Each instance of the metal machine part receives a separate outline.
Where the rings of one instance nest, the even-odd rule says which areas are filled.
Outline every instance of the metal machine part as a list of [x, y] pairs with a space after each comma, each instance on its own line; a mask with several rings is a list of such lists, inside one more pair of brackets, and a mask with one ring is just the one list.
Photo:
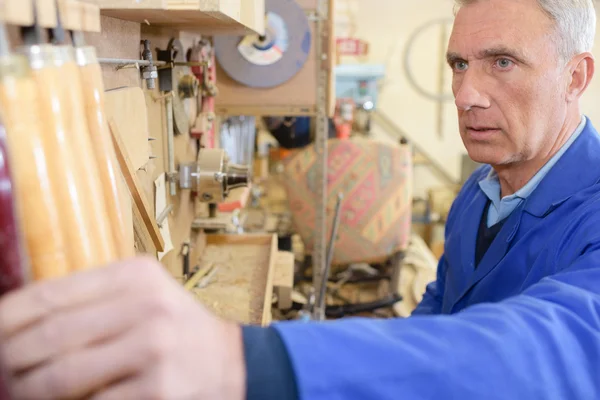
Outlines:
[[195, 63], [186, 62], [186, 55], [182, 44], [178, 39], [172, 38], [169, 42], [166, 50], [157, 49], [157, 58], [166, 63], [167, 67], [159, 69], [158, 73], [160, 90], [164, 92], [174, 91], [173, 104], [175, 133], [180, 134], [187, 134], [190, 130], [190, 121], [195, 121], [198, 110], [196, 99], [199, 91], [199, 83], [196, 77], [192, 73], [191, 66], [195, 65]]
[[189, 189], [196, 193], [202, 202], [217, 203], [224, 201], [227, 197], [232, 189], [239, 187], [247, 187], [251, 178], [251, 173], [248, 167], [230, 163], [225, 151], [221, 149], [202, 149], [199, 154], [198, 162], [189, 164], [183, 164], [179, 166], [179, 185], [181, 189]]
[[155, 80], [158, 79], [158, 73], [157, 66], [154, 64], [152, 52], [150, 48], [150, 40], [142, 40], [141, 43], [144, 47], [144, 49], [142, 52], [142, 60], [148, 61], [149, 65], [143, 66], [141, 69], [143, 79], [146, 81], [147, 89], [151, 90], [155, 89]]
[[265, 0], [266, 30], [264, 35], [253, 34], [243, 37], [238, 37], [230, 35], [218, 35], [214, 37], [215, 53], [221, 67], [230, 77], [245, 86], [259, 88], [270, 88], [278, 86], [290, 80], [301, 70], [308, 60], [313, 40], [309, 21], [304, 10], [295, 1]]

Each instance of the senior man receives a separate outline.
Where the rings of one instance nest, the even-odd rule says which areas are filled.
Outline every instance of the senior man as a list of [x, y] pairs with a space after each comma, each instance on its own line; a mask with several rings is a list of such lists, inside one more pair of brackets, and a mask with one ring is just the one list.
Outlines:
[[[243, 327], [215, 318], [174, 283], [154, 260], [138, 259], [55, 281], [36, 284], [8, 296], [0, 302], [0, 330], [4, 359], [16, 398], [43, 399], [86, 397], [97, 399], [329, 399], [600, 399], [600, 138], [589, 120], [582, 116], [579, 101], [594, 74], [594, 62], [591, 53], [596, 24], [592, 0], [474, 0], [460, 3], [448, 51], [462, 139], [472, 159], [488, 165], [473, 173], [453, 205], [447, 224], [445, 255], [440, 260], [437, 280], [429, 285], [423, 301], [411, 318], [386, 320], [353, 319], [326, 323], [278, 323], [269, 328]], [[131, 286], [134, 277], [144, 281]]]

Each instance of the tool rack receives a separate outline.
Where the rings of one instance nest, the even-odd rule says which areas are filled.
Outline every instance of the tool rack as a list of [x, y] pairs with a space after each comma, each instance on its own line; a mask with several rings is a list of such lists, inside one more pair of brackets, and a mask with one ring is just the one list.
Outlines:
[[[100, 1], [96, 0], [59, 0], [62, 21], [65, 29], [85, 32], [86, 43], [95, 47], [99, 58], [140, 59], [140, 40], [150, 40], [152, 50], [166, 48], [171, 38], [179, 39], [185, 47], [189, 47], [204, 35], [262, 33], [264, 26], [264, 0], [213, 1], [131, 0]], [[334, 0], [297, 0], [314, 24], [313, 49], [311, 60], [299, 74], [287, 84], [268, 93], [258, 94], [257, 89], [238, 87], [219, 68], [217, 82], [221, 90], [215, 111], [224, 115], [310, 115], [317, 118], [316, 146], [318, 150], [318, 188], [316, 195], [318, 242], [314, 250], [316, 292], [320, 289], [321, 274], [325, 264], [327, 228], [326, 223], [326, 179], [328, 123], [327, 118], [332, 115], [334, 106], [333, 71], [334, 56], [332, 10]], [[155, 179], [168, 170], [168, 160], [164, 95], [157, 89], [144, 91], [147, 113], [148, 141], [151, 156], [143, 167], [128, 172], [122, 184], [132, 209], [126, 212], [131, 220], [131, 229], [128, 233], [138, 253], [157, 254], [156, 241], [151, 240], [158, 224], [149, 224], [147, 216], [155, 215]], [[179, 192], [172, 197], [167, 191], [167, 203], [172, 211], [162, 219], [170, 225], [173, 248], [161, 261], [174, 277], [181, 279], [184, 258], [201, 259], [206, 243], [203, 232], [193, 233], [192, 223], [197, 215], [199, 206], [188, 194]], [[102, 68], [105, 89], [109, 91], [125, 87], [146, 88], [137, 68], [120, 68], [106, 63]], [[33, 12], [30, 2], [21, 0], [6, 0], [0, 3], [0, 19], [11, 26], [28, 25], [33, 22]], [[176, 162], [194, 162], [196, 153], [195, 142], [187, 135], [177, 135], [174, 139], [174, 151]], [[56, 26], [56, 11], [53, 0], [38, 0], [38, 19], [44, 28]], [[144, 201], [132, 197], [130, 183], [135, 179], [136, 195], [145, 197]], [[289, 103], [290, 95], [302, 98], [301, 103]], [[140, 151], [125, 145], [125, 153]], [[180, 250], [189, 242], [189, 254]], [[147, 203], [148, 210], [139, 210], [141, 203]], [[315, 82], [314, 86], [306, 82]]]

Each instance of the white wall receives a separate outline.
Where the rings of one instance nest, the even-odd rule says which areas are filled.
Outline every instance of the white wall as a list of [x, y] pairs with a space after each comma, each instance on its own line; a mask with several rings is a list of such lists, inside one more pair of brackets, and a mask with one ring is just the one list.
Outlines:
[[[466, 153], [457, 131], [456, 110], [452, 101], [445, 102], [441, 107], [435, 102], [420, 95], [410, 85], [405, 73], [404, 62], [404, 53], [409, 36], [422, 25], [434, 19], [452, 18], [453, 0], [349, 0], [357, 5], [354, 15], [355, 23], [354, 35], [370, 43], [369, 63], [384, 63], [387, 67], [387, 76], [384, 83], [378, 108], [390, 117], [415, 141], [444, 166], [449, 173], [458, 180], [460, 176], [461, 156]], [[426, 89], [433, 92], [438, 91], [438, 82], [440, 63], [446, 63], [443, 57], [447, 43], [441, 43], [441, 28], [431, 28], [424, 32], [417, 41], [411, 56], [411, 63], [418, 82]], [[583, 101], [584, 112], [600, 125], [600, 71], [591, 85]], [[417, 167], [415, 181], [415, 194], [423, 194], [428, 187], [441, 185], [439, 181], [421, 167]], [[451, 77], [449, 68], [445, 68], [445, 93], [450, 94]], [[600, 58], [600, 35], [598, 35], [595, 53]], [[440, 114], [443, 120], [441, 134], [438, 131], [438, 118]], [[343, 62], [356, 62], [351, 59], [343, 59]], [[600, 70], [600, 59], [597, 68]]]

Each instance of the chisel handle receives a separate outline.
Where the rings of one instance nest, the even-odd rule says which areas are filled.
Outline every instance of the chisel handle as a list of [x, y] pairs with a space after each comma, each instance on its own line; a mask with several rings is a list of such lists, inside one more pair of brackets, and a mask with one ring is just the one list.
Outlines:
[[61, 234], [57, 199], [52, 190], [52, 182], [53, 178], [50, 174], [50, 165], [55, 156], [45, 143], [46, 130], [53, 128], [45, 115], [34, 79], [26, 58], [21, 56], [13, 55], [0, 59], [0, 108], [7, 132], [7, 140], [14, 184], [14, 195], [22, 231], [31, 268], [31, 278], [35, 280], [54, 278], [66, 275], [69, 271], [64, 238]]
[[128, 258], [134, 256], [134, 249], [127, 245], [125, 238], [125, 233], [127, 229], [123, 211], [126, 206], [119, 194], [118, 178], [121, 173], [119, 169], [106, 117], [104, 105], [104, 88], [100, 66], [97, 59], [95, 50], [92, 46], [76, 47], [76, 57], [79, 69], [90, 138], [104, 195], [104, 200], [115, 245], [117, 254], [120, 259]]
[[74, 270], [86, 269], [92, 266], [103, 265], [117, 260], [114, 240], [109, 223], [103, 190], [99, 176], [98, 167], [89, 132], [83, 93], [82, 83], [79, 77], [79, 68], [76, 62], [74, 48], [70, 46], [57, 46], [57, 51], [63, 52], [65, 62], [60, 69], [62, 74], [62, 99], [67, 111], [67, 138], [72, 144], [74, 151], [73, 155], [78, 169], [78, 175], [81, 179], [78, 183], [81, 193], [82, 200], [88, 203], [83, 220], [88, 224], [87, 234], [90, 244], [97, 251], [97, 258], [92, 259], [91, 263], [74, 263]]
[[102, 206], [102, 196], [100, 192], [95, 163], [92, 156], [82, 102], [82, 91], [78, 80], [72, 79], [79, 74], [72, 50], [65, 46], [36, 45], [24, 49], [29, 57], [41, 102], [42, 120], [45, 128], [43, 140], [50, 155], [48, 166], [51, 176], [51, 185], [57, 199], [60, 220], [60, 224], [57, 230], [65, 235], [70, 271], [88, 269], [112, 261], [114, 257], [114, 246], [109, 235], [105, 210]]

